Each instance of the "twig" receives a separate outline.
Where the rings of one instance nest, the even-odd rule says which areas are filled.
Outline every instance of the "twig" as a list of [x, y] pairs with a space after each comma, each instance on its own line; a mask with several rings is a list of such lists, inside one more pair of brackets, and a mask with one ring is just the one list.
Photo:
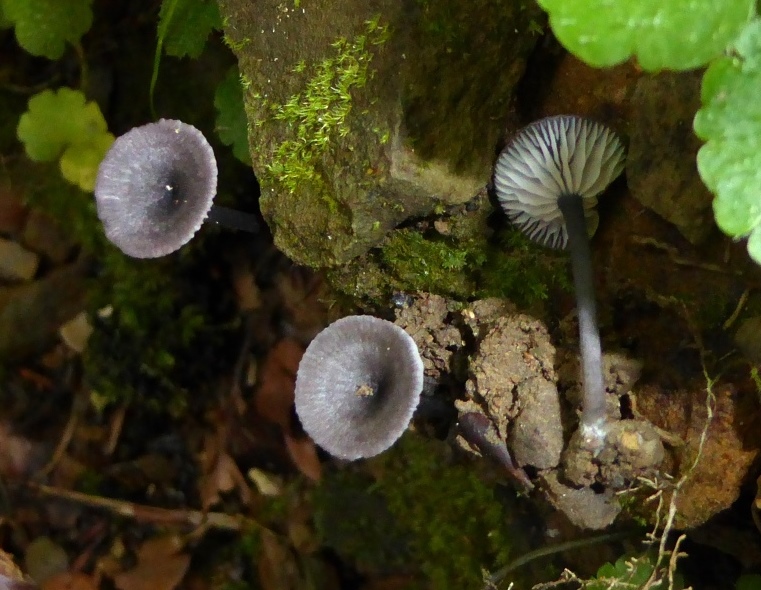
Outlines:
[[87, 408], [88, 401], [86, 396], [80, 390], [73, 396], [71, 411], [67, 423], [56, 447], [49, 461], [38, 474], [44, 476], [50, 473], [55, 467], [61, 459], [66, 451], [72, 439], [78, 423], [81, 416]]
[[728, 319], [723, 323], [722, 328], [724, 330], [728, 330], [735, 322], [738, 318], [742, 311], [746, 303], [750, 293], [750, 288], [746, 288], [740, 297], [735, 309]]
[[123, 427], [128, 405], [126, 402], [119, 405], [112, 416], [109, 431], [109, 436], [103, 451], [106, 456], [110, 456], [115, 452]]
[[276, 535], [276, 533], [256, 520], [242, 515], [233, 515], [217, 512], [204, 512], [196, 510], [178, 509], [168, 509], [138, 504], [130, 502], [101, 497], [64, 489], [30, 482], [25, 482], [23, 486], [42, 495], [66, 500], [95, 508], [99, 508], [124, 517], [155, 524], [196, 527], [203, 526], [222, 530], [237, 531], [244, 531], [250, 529], [264, 530]]

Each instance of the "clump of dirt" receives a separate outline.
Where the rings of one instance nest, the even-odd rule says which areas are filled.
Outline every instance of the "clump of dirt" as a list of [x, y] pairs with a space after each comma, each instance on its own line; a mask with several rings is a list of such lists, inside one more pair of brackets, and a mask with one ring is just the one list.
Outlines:
[[530, 465], [539, 469], [551, 468], [558, 465], [563, 445], [563, 434], [554, 366], [555, 349], [550, 340], [549, 333], [543, 323], [524, 314], [513, 314], [498, 319], [477, 346], [477, 353], [471, 359], [468, 379], [465, 385], [466, 400], [475, 404], [491, 419], [500, 435], [508, 444], [519, 466]]
[[417, 345], [423, 360], [425, 375], [425, 393], [432, 393], [432, 388], [446, 380], [446, 377], [455, 372], [454, 359], [457, 352], [462, 349], [465, 343], [459, 329], [446, 320], [454, 309], [446, 299], [438, 295], [424, 293], [416, 297], [398, 297], [401, 303], [396, 309], [396, 323], [410, 334]]

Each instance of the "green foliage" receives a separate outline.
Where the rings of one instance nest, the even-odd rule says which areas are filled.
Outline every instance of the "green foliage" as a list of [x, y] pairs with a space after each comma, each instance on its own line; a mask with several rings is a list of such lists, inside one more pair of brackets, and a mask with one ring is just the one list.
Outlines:
[[98, 165], [115, 138], [108, 132], [105, 120], [96, 102], [86, 102], [85, 96], [79, 91], [64, 87], [56, 91], [46, 90], [34, 96], [29, 100], [28, 109], [20, 118], [17, 130], [18, 137], [25, 147], [26, 152], [30, 159], [37, 161], [52, 161], [59, 159], [60, 171], [68, 181], [87, 191], [93, 191]]
[[363, 572], [392, 571], [409, 566], [408, 536], [389, 512], [384, 496], [374, 483], [371, 477], [348, 468], [326, 471], [320, 484], [313, 493], [314, 521], [316, 531], [323, 545], [335, 549], [342, 558], [352, 560], [357, 569]]
[[239, 72], [237, 67], [232, 67], [217, 88], [214, 99], [214, 105], [217, 111], [216, 126], [217, 133], [224, 144], [232, 147], [233, 154], [238, 160], [250, 166], [251, 162], [248, 140], [248, 125], [243, 102], [243, 95]]
[[12, 27], [13, 23], [5, 13], [3, 6], [3, 2], [0, 2], [0, 29], [6, 29]]
[[[682, 577], [677, 571], [674, 576], [674, 584], [670, 586], [667, 579], [645, 586], [655, 568], [655, 556], [652, 552], [644, 555], [633, 557], [622, 556], [613, 564], [607, 563], [600, 567], [595, 579], [584, 583], [583, 588], [587, 590], [634, 590], [647, 588], [647, 590], [682, 590], [684, 586]], [[666, 573], [665, 571], [659, 578], [663, 578]]]
[[737, 581], [735, 586], [735, 590], [761, 590], [761, 575], [757, 574], [743, 574]]
[[447, 453], [448, 449], [444, 443], [407, 434], [390, 450], [373, 460], [374, 472], [380, 474], [375, 487], [384, 497], [389, 510], [400, 527], [407, 533], [411, 557], [426, 579], [425, 587], [443, 590], [482, 587], [482, 568], [504, 565], [508, 560], [513, 542], [507, 513], [503, 506], [494, 496], [494, 488], [484, 483], [472, 465], [458, 463]]
[[518, 230], [512, 229], [502, 234], [498, 246], [489, 248], [487, 262], [483, 265], [480, 295], [508, 298], [520, 307], [526, 308], [547, 299], [550, 287], [569, 292], [573, 291], [569, 275], [567, 254], [563, 252], [555, 252], [534, 243]]
[[761, 21], [755, 20], [745, 30], [736, 43], [736, 55], [719, 59], [712, 63], [704, 76], [702, 90], [702, 107], [695, 119], [695, 131], [706, 143], [698, 153], [698, 168], [703, 180], [711, 191], [715, 193], [714, 208], [717, 223], [723, 231], [733, 237], [741, 237], [749, 234], [748, 251], [756, 262], [761, 263], [761, 199], [759, 195], [759, 171], [761, 167], [761, 111], [758, 100], [758, 90], [761, 86]]
[[728, 0], [720, 2], [713, 0], [672, 0], [668, 2], [655, 0], [539, 0], [539, 4], [549, 13], [551, 26], [558, 39], [572, 52], [591, 65], [600, 67], [613, 65], [627, 60], [632, 55], [636, 56], [644, 69], [654, 71], [666, 68], [687, 69], [698, 67], [721, 54], [737, 36], [752, 14], [755, 4], [754, 0]]
[[392, 234], [382, 249], [381, 258], [388, 271], [409, 290], [418, 290], [444, 294], [453, 294], [466, 297], [472, 294], [474, 287], [470, 271], [484, 263], [485, 257], [481, 250], [476, 248], [471, 252], [466, 243], [453, 241], [442, 237], [427, 239], [419, 231], [410, 228], [396, 231]]
[[163, 0], [159, 15], [158, 36], [159, 42], [168, 56], [198, 58], [203, 50], [207, 39], [212, 30], [221, 28], [222, 22], [216, 0]]
[[321, 158], [329, 152], [331, 141], [346, 136], [350, 130], [345, 124], [352, 107], [352, 90], [365, 87], [368, 77], [368, 67], [372, 57], [370, 46], [383, 44], [389, 37], [388, 29], [376, 19], [366, 22], [366, 32], [351, 39], [340, 38], [332, 43], [333, 54], [310, 66], [303, 62], [294, 67], [293, 74], [308, 76], [303, 89], [289, 98], [282, 104], [268, 104], [274, 119], [284, 124], [290, 137], [277, 146], [271, 162], [266, 167], [266, 172], [293, 194], [301, 183], [322, 186], [324, 181], [317, 168]]
[[166, 267], [174, 260], [136, 261], [127, 257], [111, 246], [106, 246], [101, 259], [103, 272], [91, 289], [90, 304], [93, 309], [111, 308], [111, 313], [97, 322], [84, 356], [85, 378], [99, 404], [133, 402], [157, 412], [182, 413], [187, 407], [187, 393], [191, 386], [195, 391], [202, 381], [203, 365], [196, 362], [204, 348], [200, 340], [202, 333], [208, 337], [209, 328], [202, 309], [184, 296], [173, 271]]
[[46, 57], [50, 59], [59, 59], [63, 54], [67, 42], [74, 44], [78, 43], [82, 36], [91, 27], [93, 15], [91, 8], [92, 0], [0, 0], [3, 15], [0, 19], [14, 24], [17, 41], [25, 50], [34, 55]]
[[202, 52], [208, 37], [212, 30], [221, 28], [222, 22], [216, 0], [162, 0], [157, 31], [157, 42], [152, 73], [149, 88], [149, 100], [153, 112], [153, 98], [156, 84], [158, 77], [161, 57], [164, 52], [172, 56], [198, 58]]

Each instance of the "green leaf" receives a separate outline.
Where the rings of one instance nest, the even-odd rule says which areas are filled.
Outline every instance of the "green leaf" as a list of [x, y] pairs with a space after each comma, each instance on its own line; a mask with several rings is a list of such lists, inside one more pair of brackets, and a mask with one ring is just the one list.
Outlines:
[[761, 590], [761, 575], [757, 574], [743, 574], [738, 580], [736, 584], [735, 590]]
[[218, 86], [215, 93], [214, 104], [217, 111], [216, 126], [217, 134], [224, 145], [232, 146], [233, 155], [246, 165], [251, 165], [251, 160], [248, 141], [248, 125], [243, 102], [243, 93], [237, 66], [228, 71], [226, 76]]
[[113, 135], [108, 132], [105, 120], [96, 102], [86, 102], [85, 96], [81, 92], [66, 88], [61, 88], [57, 91], [46, 90], [32, 97], [29, 102], [27, 111], [21, 116], [17, 129], [17, 136], [21, 140], [30, 159], [37, 161], [53, 161], [60, 158], [59, 167], [65, 179], [86, 191], [93, 191], [98, 166], [114, 139]]
[[86, 191], [91, 193], [94, 189], [98, 168], [106, 153], [116, 138], [111, 134], [106, 132], [91, 137], [88, 142], [74, 144], [68, 147], [62, 155], [59, 164], [62, 175], [68, 181]]
[[718, 59], [711, 64], [704, 76], [701, 94], [702, 106], [695, 117], [694, 126], [696, 134], [707, 142], [698, 153], [698, 171], [707, 186], [715, 195], [713, 206], [717, 224], [728, 235], [738, 238], [752, 234], [747, 248], [754, 260], [761, 261], [761, 237], [758, 233], [761, 222], [761, 105], [758, 100], [761, 83], [761, 21], [755, 19], [744, 30], [735, 45], [735, 56]]
[[222, 23], [217, 4], [215, 0], [163, 0], [159, 16], [159, 33], [163, 38], [164, 51], [170, 56], [198, 58], [202, 52], [208, 37], [212, 30], [221, 28]]
[[9, 19], [4, 10], [2, 1], [0, 1], [0, 29], [5, 29], [9, 28], [13, 26], [13, 22]]
[[14, 24], [17, 40], [24, 49], [33, 55], [46, 57], [50, 59], [58, 59], [62, 56], [67, 42], [74, 44], [78, 43], [84, 33], [89, 30], [93, 17], [91, 8], [92, 0], [1, 0], [3, 12], [7, 20]]
[[755, 0], [538, 0], [539, 4], [549, 13], [551, 26], [556, 36], [565, 47], [585, 62], [598, 67], [616, 65], [635, 55], [643, 68], [652, 71], [663, 69], [689, 69], [701, 66], [722, 53], [738, 35], [753, 13]]
[[52, 161], [58, 158], [67, 147], [76, 143], [87, 143], [90, 137], [107, 132], [107, 125], [96, 102], [87, 103], [83, 92], [64, 87], [56, 91], [46, 90], [32, 97], [29, 101], [27, 111], [21, 116], [17, 129], [17, 136], [23, 142], [28, 156], [34, 161]]

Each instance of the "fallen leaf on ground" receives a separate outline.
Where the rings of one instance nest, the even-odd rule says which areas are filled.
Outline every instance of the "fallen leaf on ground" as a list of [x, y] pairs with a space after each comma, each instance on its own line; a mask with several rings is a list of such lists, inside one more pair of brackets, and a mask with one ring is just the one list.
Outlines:
[[41, 586], [41, 590], [98, 590], [99, 585], [93, 577], [80, 572], [62, 572], [46, 580]]
[[263, 590], [297, 590], [303, 587], [300, 580], [299, 569], [295, 556], [277, 537], [265, 531], [261, 536], [262, 547], [257, 564], [260, 584]]
[[200, 455], [199, 460], [201, 467], [202, 475], [199, 481], [199, 493], [204, 511], [221, 502], [220, 493], [229, 493], [237, 488], [241, 501], [245, 504], [250, 504], [252, 497], [251, 490], [233, 458], [224, 450], [227, 438], [223, 428], [216, 433], [205, 436], [204, 449]]
[[254, 404], [257, 412], [265, 419], [278, 425], [286, 432], [290, 432], [296, 373], [304, 350], [300, 343], [290, 338], [283, 338], [271, 348], [264, 361], [259, 381], [260, 385], [254, 397]]
[[321, 477], [321, 464], [318, 457], [316, 447], [313, 441], [309, 438], [305, 436], [299, 437], [294, 437], [290, 433], [286, 432], [284, 436], [286, 447], [291, 458], [300, 472], [313, 481], [318, 482]]
[[182, 544], [179, 537], [175, 535], [168, 535], [150, 539], [145, 542], [137, 553], [137, 565], [130, 570], [117, 574], [114, 578], [114, 583], [119, 590], [172, 590], [177, 587], [184, 577], [190, 563], [190, 555], [181, 552]]

